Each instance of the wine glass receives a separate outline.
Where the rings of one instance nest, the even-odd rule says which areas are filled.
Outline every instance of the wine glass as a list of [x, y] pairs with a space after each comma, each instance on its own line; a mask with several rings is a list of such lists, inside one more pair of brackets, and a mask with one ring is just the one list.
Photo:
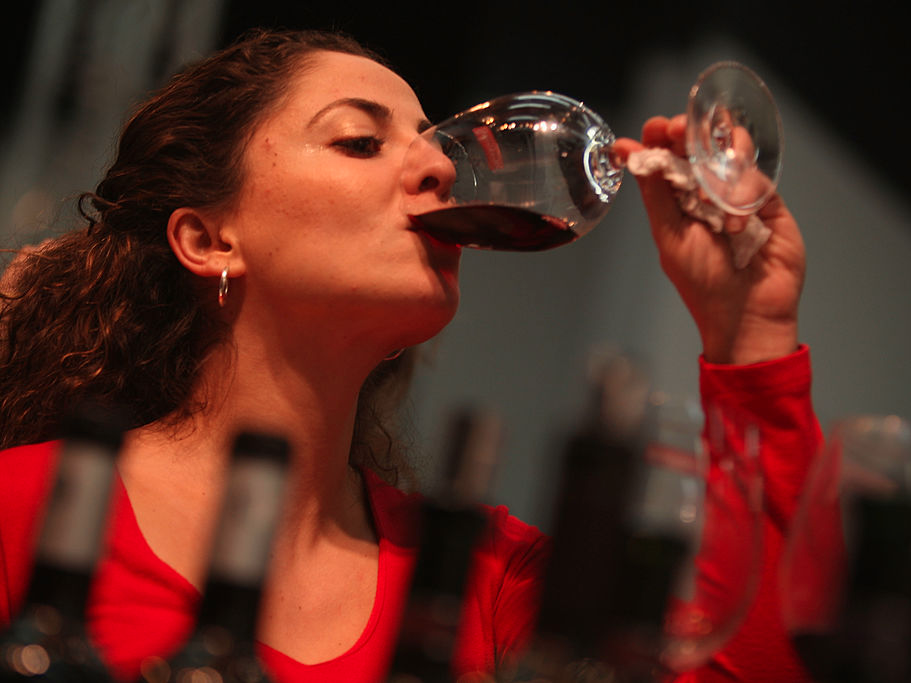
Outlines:
[[[445, 208], [411, 217], [415, 228], [446, 242], [474, 248], [536, 252], [566, 244], [591, 231], [607, 213], [621, 185], [624, 170], [615, 163], [610, 152], [616, 136], [600, 116], [578, 100], [549, 91], [530, 91], [503, 96], [477, 105], [434, 126], [417, 138], [406, 155], [406, 167], [418, 163], [428, 143], [443, 152], [453, 163], [456, 178]], [[711, 201], [729, 214], [751, 214], [767, 200], [777, 184], [781, 163], [781, 124], [776, 105], [763, 82], [749, 69], [735, 62], [720, 62], [704, 72], [691, 90], [688, 107], [687, 148], [694, 175]]]
[[653, 683], [699, 667], [721, 648], [739, 626], [755, 594], [760, 567], [762, 491], [755, 424], [732, 407], [716, 405], [703, 410], [698, 401], [648, 391], [635, 365], [622, 355], [597, 363], [589, 417], [567, 442], [560, 468], [553, 526], [553, 547], [542, 594], [538, 625], [529, 650], [512, 681]]
[[782, 125], [778, 109], [767, 86], [751, 69], [737, 62], [726, 61], [713, 64], [700, 75], [690, 92], [687, 109], [686, 147], [690, 163], [697, 181], [713, 203], [730, 215], [751, 215], [764, 204], [775, 190], [780, 176], [783, 147]]
[[644, 461], [629, 504], [628, 533], [622, 555], [627, 565], [623, 594], [633, 607], [619, 606], [624, 616], [606, 656], [628, 680], [662, 680], [670, 674], [680, 674], [702, 666], [733, 634], [745, 616], [758, 584], [761, 550], [762, 483], [758, 457], [758, 432], [752, 421], [731, 406], [711, 405], [704, 410], [697, 400], [687, 397], [670, 397], [659, 391], [650, 395]]
[[812, 468], [788, 538], [781, 569], [783, 620], [804, 663], [820, 683], [841, 682], [862, 683], [869, 681], [896, 683], [911, 680], [911, 423], [895, 415], [864, 415], [845, 418], [834, 423], [828, 442]]
[[440, 240], [468, 247], [524, 251], [543, 250], [567, 243], [590, 231], [607, 212], [622, 181], [622, 170], [611, 161], [610, 152], [615, 136], [601, 117], [577, 100], [552, 92], [530, 91], [492, 99], [448, 119], [422, 134], [412, 145], [404, 164], [414, 164], [428, 142], [442, 151], [453, 163], [457, 174], [449, 198], [449, 207], [412, 217], [417, 227]]

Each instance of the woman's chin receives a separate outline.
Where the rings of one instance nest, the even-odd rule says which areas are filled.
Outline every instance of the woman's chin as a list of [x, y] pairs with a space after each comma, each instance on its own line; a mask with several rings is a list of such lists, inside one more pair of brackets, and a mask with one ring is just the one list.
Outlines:
[[403, 346], [412, 346], [426, 341], [440, 333], [453, 319], [458, 309], [459, 301], [459, 292], [457, 287], [444, 296], [435, 299], [431, 302], [424, 302], [414, 307], [402, 321], [400, 329], [406, 332], [404, 336]]

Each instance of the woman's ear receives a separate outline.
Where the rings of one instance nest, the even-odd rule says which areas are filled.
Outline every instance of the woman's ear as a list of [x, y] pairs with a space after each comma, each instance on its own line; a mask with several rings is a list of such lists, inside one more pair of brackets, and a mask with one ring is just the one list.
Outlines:
[[182, 265], [194, 274], [204, 277], [217, 277], [227, 267], [233, 276], [243, 275], [244, 265], [239, 251], [230, 239], [223, 238], [221, 222], [208, 214], [192, 208], [183, 207], [172, 212], [167, 225], [167, 237], [172, 250]]

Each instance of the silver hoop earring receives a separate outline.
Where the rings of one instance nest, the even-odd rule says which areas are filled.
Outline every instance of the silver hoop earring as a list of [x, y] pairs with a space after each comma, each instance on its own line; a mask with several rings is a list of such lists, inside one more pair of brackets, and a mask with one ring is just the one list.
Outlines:
[[229, 287], [228, 272], [228, 266], [225, 266], [220, 276], [218, 287], [218, 303], [220, 307], [224, 306]]

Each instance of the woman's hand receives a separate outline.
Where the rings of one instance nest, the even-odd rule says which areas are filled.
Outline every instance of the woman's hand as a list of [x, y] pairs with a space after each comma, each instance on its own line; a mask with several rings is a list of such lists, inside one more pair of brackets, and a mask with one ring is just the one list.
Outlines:
[[[734, 268], [728, 234], [715, 234], [706, 225], [680, 212], [673, 188], [658, 174], [637, 178], [663, 269], [675, 286], [694, 319], [702, 339], [704, 356], [707, 361], [717, 363], [747, 364], [775, 358], [792, 353], [798, 346], [797, 310], [805, 272], [804, 245], [796, 222], [777, 193], [757, 212], [757, 216], [772, 232], [770, 238], [744, 269]], [[685, 115], [672, 118], [655, 117], [644, 123], [641, 142], [626, 138], [618, 139], [613, 148], [618, 160], [625, 163], [630, 153], [648, 147], [665, 147], [681, 157], [685, 155]], [[724, 233], [733, 233], [743, 229], [746, 217], [728, 216], [725, 221]]]

